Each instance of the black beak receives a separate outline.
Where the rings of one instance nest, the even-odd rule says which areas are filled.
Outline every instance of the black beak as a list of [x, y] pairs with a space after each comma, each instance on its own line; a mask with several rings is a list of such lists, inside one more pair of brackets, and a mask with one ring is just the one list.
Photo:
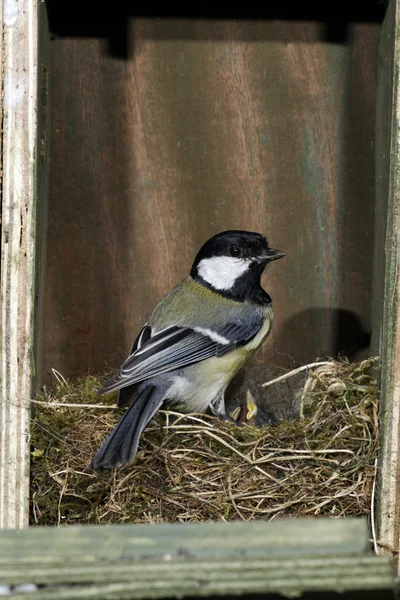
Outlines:
[[259, 262], [262, 263], [267, 263], [284, 257], [285, 253], [279, 250], [271, 248], [268, 248], [268, 249], [263, 255], [259, 257]]

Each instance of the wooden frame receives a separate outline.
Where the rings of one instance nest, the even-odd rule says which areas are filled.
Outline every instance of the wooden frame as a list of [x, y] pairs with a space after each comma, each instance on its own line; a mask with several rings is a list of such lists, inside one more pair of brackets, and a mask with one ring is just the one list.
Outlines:
[[[400, 236], [400, 140], [399, 136], [400, 114], [400, 6], [399, 0], [390, 0], [381, 36], [378, 87], [376, 129], [376, 243], [374, 277], [375, 295], [375, 311], [380, 311], [379, 316], [382, 322], [379, 338], [376, 342], [376, 350], [380, 353], [382, 366], [381, 377], [382, 397], [381, 420], [381, 437], [382, 441], [379, 466], [379, 483], [377, 497], [377, 528], [381, 551], [394, 555], [399, 570], [398, 556], [400, 529], [400, 323], [400, 291], [399, 268]], [[383, 307], [383, 318], [380, 316]]]
[[[28, 525], [30, 441], [29, 435], [30, 401], [37, 376], [40, 339], [42, 261], [44, 249], [46, 214], [47, 128], [47, 62], [49, 38], [46, 28], [45, 3], [39, 0], [2, 0], [0, 14], [3, 92], [1, 145], [2, 149], [1, 318], [0, 334], [2, 347], [0, 405], [0, 528], [22, 528]], [[400, 176], [399, 169], [400, 143], [398, 132], [400, 117], [400, 57], [399, 0], [390, 0], [382, 35], [382, 64], [379, 89], [378, 110], [383, 115], [378, 120], [377, 164], [382, 182], [377, 185], [378, 228], [386, 240], [386, 257], [381, 250], [377, 250], [376, 271], [377, 279], [384, 260], [386, 267], [384, 293], [376, 298], [378, 308], [384, 304], [383, 327], [379, 344], [383, 363], [382, 376], [383, 405], [382, 416], [383, 441], [380, 465], [378, 514], [379, 540], [383, 549], [398, 550], [400, 531], [400, 463], [399, 459], [400, 391], [400, 287], [398, 273], [398, 254], [400, 247]]]
[[[29, 504], [30, 432], [30, 400], [37, 372], [38, 340], [36, 332], [40, 330], [40, 278], [43, 253], [43, 229], [45, 222], [44, 202], [46, 197], [46, 178], [45, 173], [47, 150], [45, 122], [47, 118], [46, 87], [47, 72], [43, 61], [39, 60], [39, 21], [44, 28], [46, 21], [38, 15], [45, 10], [45, 5], [37, 0], [5, 0], [2, 4], [1, 40], [3, 93], [2, 172], [1, 293], [1, 346], [2, 350], [0, 404], [0, 528], [28, 526]], [[47, 46], [46, 36], [42, 35], [41, 53]]]
[[[250, 596], [261, 593], [263, 598], [298, 597], [308, 592], [318, 593], [321, 598], [340, 592], [340, 598], [395, 598], [396, 586], [390, 558], [373, 556], [369, 550], [367, 522], [363, 519], [326, 519], [191, 524], [90, 526], [61, 528], [32, 528], [26, 531], [7, 531], [0, 534], [0, 584], [20, 585], [28, 582], [46, 587], [28, 594], [31, 599], [91, 598], [98, 599], [185, 597], [215, 597]], [[16, 594], [15, 598], [24, 598], [24, 594]]]

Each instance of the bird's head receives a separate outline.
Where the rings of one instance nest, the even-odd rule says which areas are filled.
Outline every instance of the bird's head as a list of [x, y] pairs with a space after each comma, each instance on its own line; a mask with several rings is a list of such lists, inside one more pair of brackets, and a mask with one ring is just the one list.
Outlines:
[[245, 403], [238, 406], [231, 412], [230, 416], [235, 420], [238, 425], [254, 425], [257, 427], [262, 427], [268, 425], [275, 425], [279, 422], [277, 418], [259, 406], [257, 404], [251, 392], [248, 390], [246, 394]]
[[213, 290], [236, 300], [252, 300], [254, 295], [260, 288], [260, 278], [267, 264], [284, 256], [284, 252], [269, 247], [267, 240], [262, 234], [252, 232], [231, 230], [217, 234], [208, 240], [199, 251], [194, 261], [191, 271], [191, 276]]

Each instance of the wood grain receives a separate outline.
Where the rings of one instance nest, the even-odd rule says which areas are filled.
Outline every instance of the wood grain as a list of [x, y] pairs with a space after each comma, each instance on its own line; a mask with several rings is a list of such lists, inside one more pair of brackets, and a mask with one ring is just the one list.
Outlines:
[[257, 230], [267, 234], [271, 244], [287, 252], [287, 257], [269, 268], [264, 284], [274, 301], [276, 319], [272, 335], [256, 359], [286, 365], [341, 351], [357, 357], [367, 350], [372, 323], [371, 310], [374, 192], [374, 119], [379, 23], [351, 24], [351, 38], [344, 45], [321, 41], [321, 24], [304, 22], [153, 19], [132, 19], [129, 38], [133, 53], [129, 61], [110, 57], [98, 39], [58, 39], [52, 43], [52, 155], [44, 343], [44, 370], [55, 368], [67, 376], [119, 366], [145, 319], [163, 295], [187, 273], [197, 249], [211, 234], [230, 228]]
[[0, 331], [2, 356], [0, 366], [0, 527], [22, 527], [28, 525], [29, 468], [30, 464], [30, 403], [37, 375], [37, 343], [36, 328], [39, 324], [40, 298], [39, 284], [42, 258], [41, 233], [43, 222], [42, 175], [46, 153], [46, 139], [41, 136], [40, 124], [47, 109], [39, 99], [45, 100], [38, 90], [45, 90], [44, 66], [38, 56], [39, 10], [36, 0], [19, 0], [15, 2], [4, 2], [1, 12], [4, 18], [2, 24], [3, 89], [2, 106], [3, 113], [2, 134], [2, 220], [1, 243], [1, 321]]
[[57, 528], [32, 528], [26, 531], [0, 532], [0, 584], [16, 585], [27, 581], [44, 586], [30, 598], [136, 598], [241, 596], [260, 593], [264, 595], [301, 596], [306, 592], [362, 592], [366, 598], [371, 591], [383, 598], [394, 598], [395, 585], [392, 566], [388, 558], [372, 556], [368, 549], [368, 534], [366, 521], [358, 519], [299, 519], [268, 522], [247, 522], [153, 525], [92, 526]]
[[400, 196], [400, 143], [399, 134], [400, 112], [400, 49], [399, 36], [400, 5], [398, 0], [392, 0], [389, 6], [382, 32], [380, 55], [380, 73], [378, 103], [377, 138], [377, 222], [376, 237], [380, 249], [376, 252], [375, 271], [377, 287], [375, 293], [375, 310], [379, 311], [380, 300], [383, 305], [382, 327], [378, 329], [375, 343], [379, 348], [382, 360], [381, 452], [379, 469], [378, 522], [379, 537], [383, 543], [382, 553], [394, 553], [397, 568], [400, 573], [400, 564], [398, 556], [400, 529], [400, 446], [399, 442], [400, 420], [400, 297], [399, 271], [400, 229], [399, 200]]

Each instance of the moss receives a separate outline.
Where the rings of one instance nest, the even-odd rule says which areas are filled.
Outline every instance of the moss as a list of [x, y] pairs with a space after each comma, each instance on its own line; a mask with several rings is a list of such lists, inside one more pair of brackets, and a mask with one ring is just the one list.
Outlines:
[[123, 412], [112, 405], [117, 396], [109, 397], [110, 408], [97, 407], [100, 398], [97, 393], [105, 378], [87, 377], [69, 383], [57, 375], [55, 386], [43, 392], [33, 410], [31, 480], [31, 523], [41, 525], [100, 523], [197, 521], [323, 515], [335, 516], [368, 514], [379, 446], [378, 423], [379, 388], [374, 373], [375, 360], [358, 363], [335, 361], [310, 371], [303, 392], [304, 418], [296, 421], [283, 421], [278, 426], [259, 429], [252, 426], [237, 427], [206, 415], [181, 415], [175, 412], [161, 411], [146, 429], [142, 437], [137, 457], [132, 464], [102, 475], [93, 474], [88, 468], [91, 458]]

